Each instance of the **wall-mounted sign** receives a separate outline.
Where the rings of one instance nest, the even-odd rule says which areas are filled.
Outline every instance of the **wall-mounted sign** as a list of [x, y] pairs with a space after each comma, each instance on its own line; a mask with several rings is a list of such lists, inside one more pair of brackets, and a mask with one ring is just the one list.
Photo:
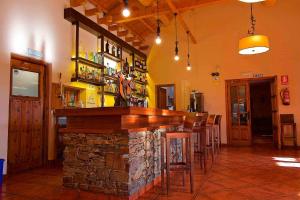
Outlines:
[[253, 78], [260, 78], [264, 76], [263, 74], [259, 73], [254, 73], [253, 76]]
[[289, 80], [288, 79], [288, 75], [282, 75], [281, 78], [281, 84], [283, 85], [287, 85]]
[[28, 48], [27, 52], [28, 56], [34, 57], [38, 59], [42, 59], [43, 57], [43, 53], [40, 51], [35, 50], [30, 48]]

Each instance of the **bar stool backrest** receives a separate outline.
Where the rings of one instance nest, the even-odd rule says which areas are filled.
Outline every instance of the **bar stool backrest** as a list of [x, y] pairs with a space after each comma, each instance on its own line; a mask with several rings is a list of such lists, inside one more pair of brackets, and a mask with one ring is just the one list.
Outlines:
[[221, 125], [221, 121], [222, 115], [216, 115], [215, 121], [215, 125]]
[[216, 115], [214, 114], [210, 114], [207, 119], [206, 124], [207, 125], [214, 125], [215, 123]]

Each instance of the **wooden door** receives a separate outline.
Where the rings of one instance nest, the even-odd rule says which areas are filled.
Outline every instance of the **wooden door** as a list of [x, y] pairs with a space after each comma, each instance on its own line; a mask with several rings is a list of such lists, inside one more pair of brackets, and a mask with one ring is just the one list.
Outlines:
[[280, 139], [278, 131], [279, 131], [278, 125], [279, 123], [278, 104], [277, 97], [278, 99], [277, 92], [277, 77], [274, 77], [271, 81], [270, 85], [271, 87], [271, 100], [272, 112], [272, 116], [273, 134], [273, 141], [274, 145], [280, 148], [280, 144], [279, 143]]
[[233, 145], [251, 145], [252, 138], [251, 135], [251, 129], [250, 106], [250, 93], [249, 82], [246, 80], [233, 80], [226, 82], [227, 92], [227, 117], [228, 121], [227, 122], [227, 126], [229, 138], [229, 143]]
[[8, 173], [14, 173], [42, 166], [43, 156], [43, 125], [44, 85], [44, 66], [18, 60], [12, 58], [11, 63], [11, 81], [9, 117], [8, 160]]
[[159, 86], [158, 95], [158, 108], [163, 109], [168, 109], [167, 104], [167, 89], [160, 87]]

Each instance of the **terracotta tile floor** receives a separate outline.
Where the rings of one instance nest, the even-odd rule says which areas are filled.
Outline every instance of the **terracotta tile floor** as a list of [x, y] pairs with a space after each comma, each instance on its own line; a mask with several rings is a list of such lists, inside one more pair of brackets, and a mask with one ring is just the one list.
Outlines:
[[[162, 193], [161, 188], [157, 186], [140, 198], [142, 200], [183, 200], [187, 199], [196, 200], [242, 200], [246, 199], [257, 200], [276, 200], [280, 199], [287, 200], [300, 199], [300, 158], [300, 151], [290, 150], [278, 151], [270, 148], [255, 147], [251, 148], [224, 148], [221, 153], [217, 158], [215, 164], [211, 167], [205, 176], [199, 168], [199, 163], [195, 160], [195, 190], [194, 194], [189, 194], [189, 186], [188, 181], [185, 187], [182, 186], [181, 175], [174, 176], [169, 196]], [[61, 177], [62, 173], [60, 169], [39, 169], [14, 176], [9, 178], [3, 186], [0, 198], [0, 200], [77, 200], [81, 199], [92, 200], [109, 200], [101, 196], [85, 192], [81, 192], [64, 188], [61, 185]], [[278, 162], [282, 165], [294, 165], [291, 167], [277, 166]]]

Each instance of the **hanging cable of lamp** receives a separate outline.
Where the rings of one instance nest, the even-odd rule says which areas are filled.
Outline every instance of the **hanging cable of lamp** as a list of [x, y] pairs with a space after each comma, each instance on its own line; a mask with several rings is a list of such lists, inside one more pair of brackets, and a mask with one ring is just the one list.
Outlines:
[[122, 15], [125, 17], [129, 17], [131, 13], [130, 12], [128, 5], [128, 0], [123, 0], [124, 2], [124, 9], [122, 11]]
[[190, 33], [191, 32], [187, 31], [187, 44], [188, 48], [187, 61], [187, 71], [191, 71], [192, 67], [190, 61], [190, 42], [189, 41]]
[[239, 54], [246, 55], [250, 55], [262, 53], [269, 51], [270, 47], [269, 44], [269, 40], [267, 36], [263, 35], [256, 35], [255, 32], [256, 20], [253, 14], [253, 4], [250, 5], [251, 11], [251, 17], [250, 19], [251, 23], [251, 27], [248, 31], [248, 35], [250, 36], [240, 39], [239, 44]]
[[160, 26], [159, 11], [159, 0], [157, 0], [157, 30], [156, 35], [157, 33], [156, 37], [155, 42], [157, 45], [161, 44], [160, 30]]
[[178, 35], [177, 22], [177, 18], [176, 20], [177, 16], [177, 13], [174, 13], [175, 23], [175, 32], [176, 36], [175, 47], [175, 53], [174, 60], [177, 61], [180, 59], [178, 52], [179, 52], [178, 43], [179, 45], [178, 39]]

